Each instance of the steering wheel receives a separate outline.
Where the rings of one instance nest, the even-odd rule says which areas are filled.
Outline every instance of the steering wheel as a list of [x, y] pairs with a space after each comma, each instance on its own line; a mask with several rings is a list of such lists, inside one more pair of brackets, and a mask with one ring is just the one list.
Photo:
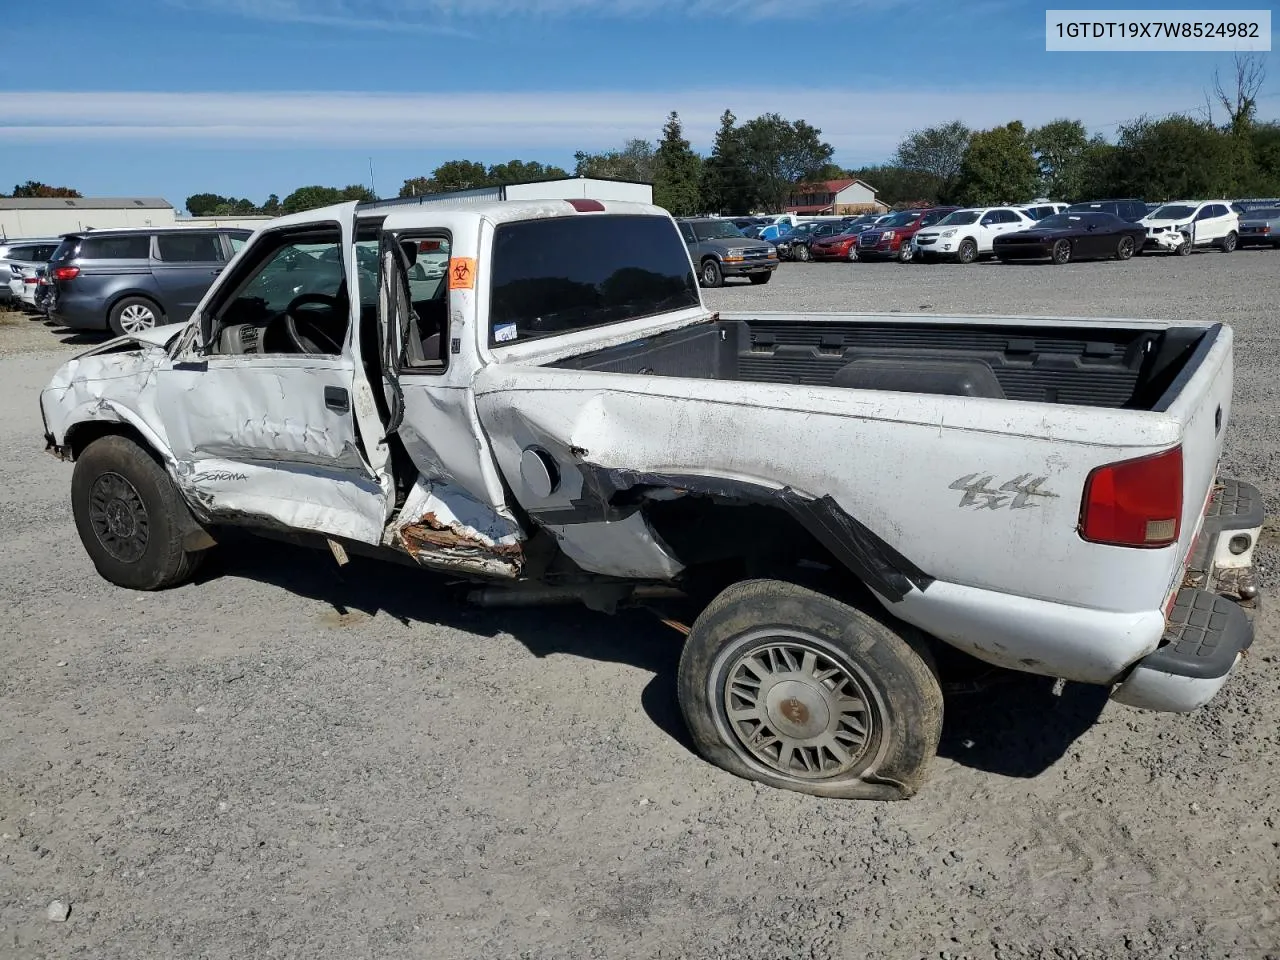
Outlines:
[[[295, 312], [298, 308], [311, 304], [324, 305], [335, 311], [340, 307], [340, 298], [320, 293], [305, 293], [294, 298], [283, 311], [284, 329], [289, 340], [301, 353], [341, 355], [342, 347], [305, 315], [295, 316]], [[308, 329], [304, 334], [299, 328], [300, 324]]]

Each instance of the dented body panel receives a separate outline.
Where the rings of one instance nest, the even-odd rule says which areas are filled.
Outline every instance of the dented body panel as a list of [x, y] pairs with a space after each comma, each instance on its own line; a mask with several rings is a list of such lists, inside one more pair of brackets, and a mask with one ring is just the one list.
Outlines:
[[[177, 338], [152, 335], [113, 342], [68, 362], [42, 394], [41, 404], [51, 442], [61, 448], [82, 424], [98, 421], [128, 425], [153, 447], [199, 520], [298, 530], [374, 545], [436, 569], [480, 580], [529, 582], [554, 569], [557, 586], [576, 577], [605, 592], [620, 583], [679, 585], [691, 566], [654, 521], [663, 503], [685, 497], [777, 511], [789, 518], [896, 616], [982, 659], [1005, 667], [1090, 682], [1110, 683], [1160, 643], [1166, 601], [1177, 586], [1214, 477], [1230, 407], [1232, 340], [1229, 328], [1186, 326], [1199, 346], [1158, 403], [1103, 406], [803, 382], [833, 351], [825, 332], [949, 327], [1000, 350], [1079, 320], [843, 314], [712, 315], [700, 305], [529, 340], [490, 341], [494, 232], [507, 222], [594, 215], [666, 216], [654, 207], [610, 203], [585, 214], [564, 200], [493, 205], [349, 205], [283, 219], [256, 233]], [[341, 224], [351, 302], [348, 332], [339, 355], [217, 356], [206, 345], [228, 276], [274, 233], [334, 222]], [[1077, 531], [1086, 479], [1100, 466], [1177, 446], [1185, 452], [1185, 495], [1178, 542], [1151, 550], [1087, 543]], [[737, 321], [804, 331], [795, 371], [769, 383], [709, 374], [575, 368], [565, 362], [593, 351], [652, 344], [673, 331], [720, 331], [719, 351]], [[406, 294], [400, 307], [387, 290], [404, 281], [392, 257], [380, 260], [379, 298], [368, 297], [352, 248], [357, 222], [374, 224], [391, 252], [428, 232], [451, 243], [442, 355], [433, 367], [378, 368], [367, 346], [427, 320]], [[1151, 321], [1092, 321], [1093, 329], [1156, 335], [1179, 326]], [[1010, 383], [1065, 367], [1022, 360]], [[1082, 342], [1083, 371], [1111, 346]]]

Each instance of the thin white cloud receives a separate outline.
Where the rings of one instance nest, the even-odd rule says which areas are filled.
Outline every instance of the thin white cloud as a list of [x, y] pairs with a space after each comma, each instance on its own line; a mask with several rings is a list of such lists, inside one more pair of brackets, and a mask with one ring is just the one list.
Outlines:
[[742, 120], [771, 111], [818, 126], [841, 158], [872, 159], [887, 156], [907, 130], [958, 118], [978, 129], [1020, 119], [1030, 127], [1060, 117], [1080, 118], [1088, 127], [1112, 134], [1116, 122], [1139, 116], [1196, 110], [1203, 93], [1191, 86], [1185, 90], [1112, 92], [1102, 97], [1091, 91], [965, 90], [908, 91], [852, 89], [718, 89], [630, 92], [304, 93], [0, 92], [0, 142], [64, 142], [193, 143], [215, 146], [356, 147], [363, 149], [405, 147], [457, 151], [501, 149], [528, 156], [617, 146], [630, 137], [657, 139], [667, 112], [679, 111], [688, 137], [699, 150], [709, 150], [722, 111], [728, 107]]

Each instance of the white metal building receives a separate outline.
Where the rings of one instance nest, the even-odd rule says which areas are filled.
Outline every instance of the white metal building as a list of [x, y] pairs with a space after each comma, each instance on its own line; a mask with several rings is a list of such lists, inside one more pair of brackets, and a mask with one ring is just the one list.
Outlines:
[[55, 237], [65, 233], [82, 230], [127, 227], [172, 226], [176, 219], [176, 211], [169, 202], [161, 198], [0, 198], [0, 237], [10, 238], [33, 237]]
[[504, 200], [537, 200], [582, 198], [606, 201], [653, 202], [652, 185], [648, 183], [600, 178], [568, 177], [556, 179], [422, 195], [391, 201], [405, 204], [438, 202], [469, 203], [485, 203]]

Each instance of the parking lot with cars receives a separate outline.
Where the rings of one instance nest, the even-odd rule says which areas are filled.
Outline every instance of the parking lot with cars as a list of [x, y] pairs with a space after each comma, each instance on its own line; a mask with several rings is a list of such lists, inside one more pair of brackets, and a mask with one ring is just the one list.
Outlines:
[[[1280, 622], [1264, 605], [1253, 650], [1218, 697], [1194, 715], [1149, 714], [1106, 700], [1106, 689], [979, 669], [947, 685], [942, 745], [926, 792], [902, 804], [856, 804], [767, 789], [718, 770], [691, 751], [674, 696], [679, 637], [643, 609], [614, 620], [576, 608], [480, 610], [453, 602], [443, 577], [256, 540], [226, 544], [191, 585], [160, 593], [124, 593], [101, 580], [78, 543], [67, 505], [70, 469], [42, 452], [36, 396], [56, 367], [95, 337], [11, 313], [0, 316], [0, 597], [7, 643], [0, 647], [0, 689], [7, 718], [0, 735], [0, 942], [21, 956], [313, 956], [341, 942], [347, 954], [536, 957], [644, 955], [715, 957], [970, 957], [1267, 957], [1279, 928]], [[1266, 247], [1062, 264], [782, 263], [767, 284], [734, 281], [703, 293], [712, 309], [1157, 318], [1231, 323], [1236, 333], [1234, 399], [1222, 470], [1261, 489], [1273, 518], [1280, 503], [1279, 334], [1280, 252]], [[1280, 551], [1270, 524], [1255, 555], [1264, 593], [1273, 588]], [[42, 912], [53, 898], [70, 904], [77, 923], [45, 924]]]

